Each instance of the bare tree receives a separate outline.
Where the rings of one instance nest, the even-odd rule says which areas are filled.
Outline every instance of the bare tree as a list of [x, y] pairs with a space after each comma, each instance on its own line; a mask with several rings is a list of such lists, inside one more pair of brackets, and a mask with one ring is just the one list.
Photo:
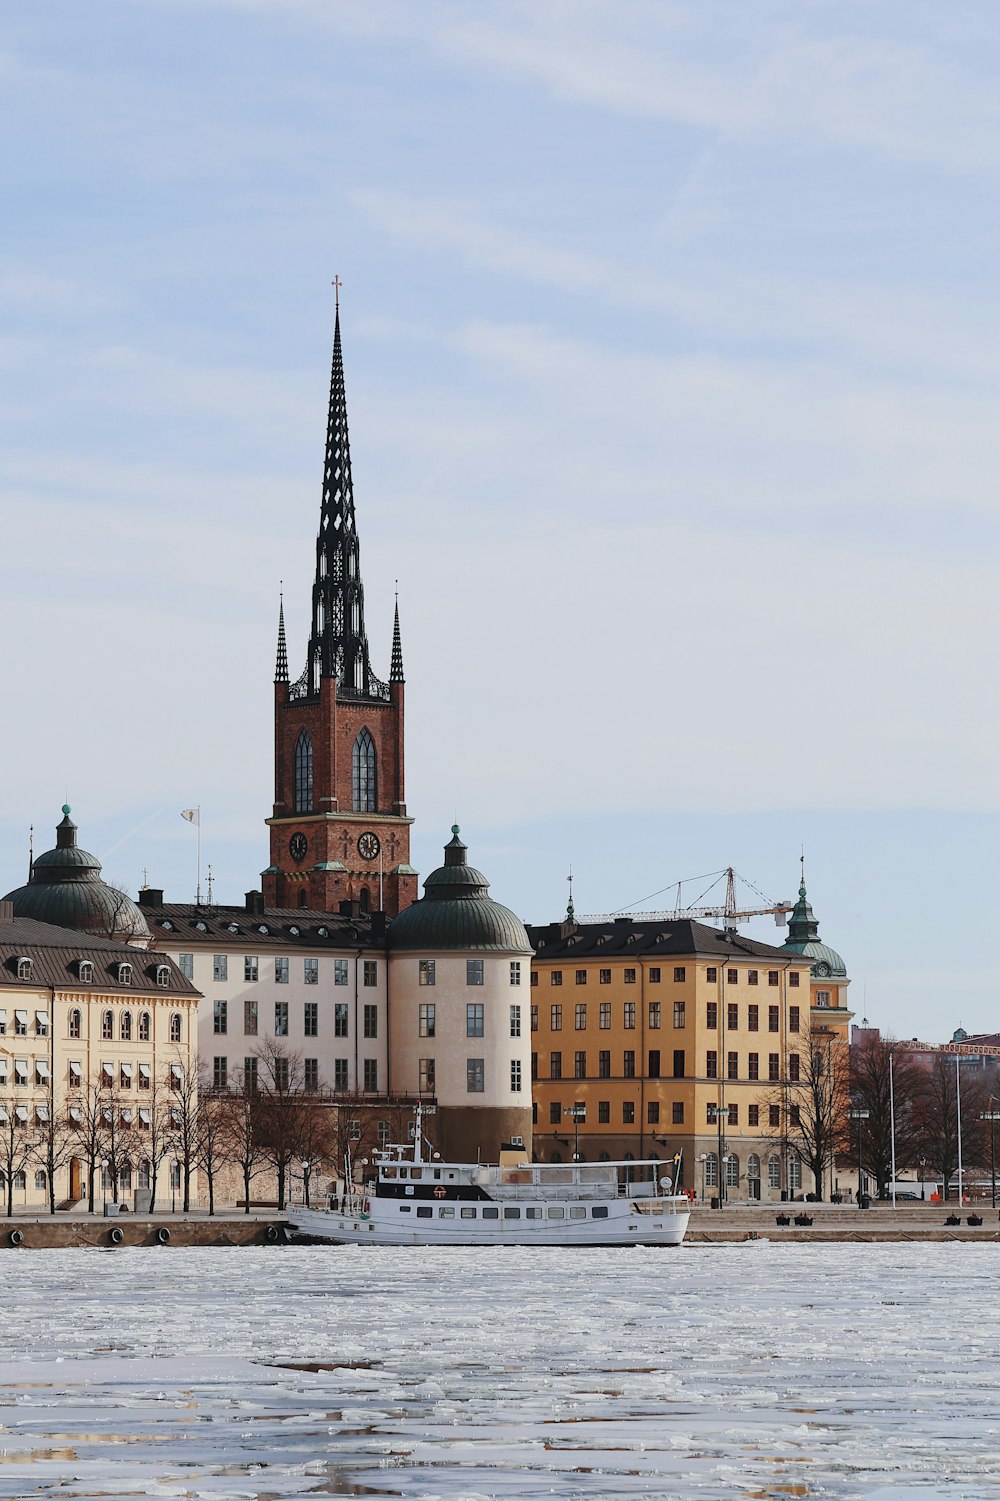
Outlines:
[[102, 1166], [110, 1177], [113, 1201], [119, 1203], [122, 1176], [133, 1167], [136, 1140], [134, 1106], [131, 1094], [125, 1095], [116, 1084], [102, 1088], [100, 1095], [100, 1120], [99, 1137]]
[[254, 1077], [246, 1073], [239, 1083], [228, 1090], [219, 1100], [222, 1114], [222, 1134], [227, 1157], [239, 1168], [243, 1185], [245, 1214], [251, 1213], [251, 1189], [253, 1180], [261, 1170], [265, 1159], [258, 1123], [259, 1098]]
[[104, 1091], [98, 1078], [92, 1077], [82, 1082], [80, 1089], [74, 1091], [67, 1106], [68, 1132], [71, 1154], [82, 1160], [86, 1169], [88, 1212], [93, 1215], [95, 1206], [95, 1176], [97, 1167], [102, 1159], [102, 1111]]
[[849, 1096], [848, 1044], [833, 1033], [818, 1029], [801, 1039], [799, 1048], [788, 1054], [785, 1079], [771, 1088], [767, 1097], [770, 1104], [779, 1104], [781, 1113], [780, 1135], [785, 1149], [801, 1162], [812, 1175], [815, 1197], [823, 1199], [826, 1173], [832, 1169], [836, 1155], [847, 1139]]
[[193, 1058], [189, 1058], [178, 1050], [175, 1059], [168, 1067], [168, 1074], [173, 1152], [181, 1167], [183, 1208], [185, 1213], [190, 1211], [192, 1177], [199, 1154], [198, 1090], [198, 1067]]
[[46, 1174], [49, 1209], [50, 1214], [56, 1214], [55, 1178], [57, 1174], [75, 1154], [75, 1141], [68, 1116], [65, 1112], [57, 1114], [53, 1106], [50, 1092], [50, 1104], [45, 1107], [45, 1118], [41, 1120], [32, 1146], [33, 1160], [39, 1164]]
[[4, 1103], [0, 1108], [0, 1170], [3, 1174], [6, 1191], [6, 1211], [8, 1217], [12, 1216], [14, 1184], [16, 1177], [25, 1171], [32, 1154], [32, 1143], [26, 1107]]
[[[950, 1183], [958, 1168], [958, 1123], [955, 1055], [939, 1054], [930, 1069], [923, 1070], [922, 1082], [914, 1103], [919, 1155], [933, 1166], [942, 1183], [942, 1197], [948, 1200]], [[963, 1161], [965, 1165], [981, 1164], [984, 1156], [984, 1137], [979, 1116], [985, 1107], [988, 1091], [985, 1081], [964, 1076], [961, 1080], [961, 1102]]]
[[143, 1090], [138, 1094], [139, 1118], [139, 1130], [142, 1150], [149, 1164], [150, 1176], [150, 1213], [155, 1212], [161, 1164], [171, 1155], [173, 1143], [173, 1126], [170, 1113], [169, 1088], [165, 1078], [157, 1078], [151, 1071], [148, 1089]]
[[294, 1162], [302, 1159], [313, 1130], [312, 1118], [316, 1107], [314, 1096], [303, 1089], [303, 1070], [301, 1057], [287, 1048], [278, 1040], [265, 1039], [256, 1050], [260, 1063], [257, 1119], [263, 1153], [276, 1174], [278, 1209], [285, 1209], [289, 1174]]
[[888, 1195], [893, 1163], [893, 1113], [895, 1117], [895, 1159], [897, 1168], [912, 1165], [920, 1155], [921, 1136], [916, 1101], [923, 1084], [923, 1072], [912, 1060], [912, 1055], [891, 1037], [878, 1037], [870, 1034], [850, 1048], [850, 1086], [851, 1104], [855, 1109], [867, 1111], [867, 1118], [857, 1120], [857, 1129], [860, 1133], [860, 1154], [857, 1150], [858, 1137], [854, 1136], [854, 1163], [860, 1158], [861, 1166], [876, 1182], [878, 1196]]
[[207, 1073], [203, 1071], [199, 1081], [196, 1151], [197, 1165], [204, 1175], [208, 1197], [208, 1211], [211, 1216], [215, 1214], [215, 1186], [217, 1174], [228, 1158], [229, 1135], [228, 1126], [228, 1099], [217, 1091], [212, 1090]]

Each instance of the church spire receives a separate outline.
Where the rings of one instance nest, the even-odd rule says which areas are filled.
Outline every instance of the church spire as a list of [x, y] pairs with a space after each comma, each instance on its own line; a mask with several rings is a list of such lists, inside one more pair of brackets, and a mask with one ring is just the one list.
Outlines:
[[312, 593], [312, 626], [305, 674], [289, 691], [292, 698], [318, 696], [322, 679], [336, 678], [338, 699], [389, 700], [389, 689], [371, 671], [364, 617], [364, 598], [355, 516], [340, 323], [338, 299], [336, 312], [320, 525], [317, 540], [316, 572]]
[[288, 667], [285, 627], [283, 613], [283, 592], [279, 597], [279, 615], [275, 678], [275, 683], [287, 683], [289, 674]]
[[390, 683], [401, 683], [405, 682], [403, 666], [397, 591], [395, 606], [393, 638], [390, 674]]

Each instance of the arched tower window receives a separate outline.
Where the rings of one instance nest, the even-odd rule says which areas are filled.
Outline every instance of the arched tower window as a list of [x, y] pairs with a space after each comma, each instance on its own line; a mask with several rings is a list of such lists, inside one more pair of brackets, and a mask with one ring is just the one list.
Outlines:
[[307, 732], [302, 730], [296, 743], [295, 752], [295, 793], [294, 806], [296, 812], [311, 811], [313, 804], [313, 752], [311, 740]]
[[376, 754], [374, 742], [368, 730], [364, 728], [359, 734], [354, 744], [352, 763], [352, 807], [355, 812], [376, 812]]

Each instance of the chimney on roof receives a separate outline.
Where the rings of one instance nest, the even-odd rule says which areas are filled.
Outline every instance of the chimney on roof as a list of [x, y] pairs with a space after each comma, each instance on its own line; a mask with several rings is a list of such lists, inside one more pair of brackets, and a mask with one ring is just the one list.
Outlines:
[[387, 924], [386, 921], [386, 915], [384, 911], [376, 910], [371, 913], [371, 935], [373, 942], [382, 942], [385, 937]]
[[254, 916], [264, 916], [265, 908], [263, 893], [258, 890], [253, 890], [245, 893], [245, 908], [248, 914]]
[[146, 886], [139, 889], [138, 901], [139, 907], [150, 908], [163, 906], [164, 890]]
[[339, 911], [340, 915], [351, 920], [355, 920], [361, 916], [360, 900], [344, 899], [339, 902]]
[[11, 921], [14, 919], [14, 915], [13, 902], [6, 900], [0, 901], [0, 922]]

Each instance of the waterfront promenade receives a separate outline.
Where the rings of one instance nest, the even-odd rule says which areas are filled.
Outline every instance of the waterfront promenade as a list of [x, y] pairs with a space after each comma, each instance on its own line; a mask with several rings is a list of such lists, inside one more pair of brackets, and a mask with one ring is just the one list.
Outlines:
[[[988, 1205], [929, 1204], [900, 1201], [895, 1210], [890, 1203], [880, 1203], [864, 1211], [855, 1206], [803, 1203], [777, 1204], [738, 1204], [715, 1210], [699, 1204], [693, 1206], [686, 1243], [732, 1243], [761, 1237], [772, 1241], [825, 1242], [1000, 1241], [1000, 1212]], [[796, 1224], [796, 1219], [811, 1218], [812, 1224]], [[959, 1225], [947, 1225], [949, 1217], [960, 1219]], [[968, 1224], [970, 1218], [983, 1220], [981, 1225]], [[787, 1218], [790, 1224], [778, 1225], [779, 1218]]]

